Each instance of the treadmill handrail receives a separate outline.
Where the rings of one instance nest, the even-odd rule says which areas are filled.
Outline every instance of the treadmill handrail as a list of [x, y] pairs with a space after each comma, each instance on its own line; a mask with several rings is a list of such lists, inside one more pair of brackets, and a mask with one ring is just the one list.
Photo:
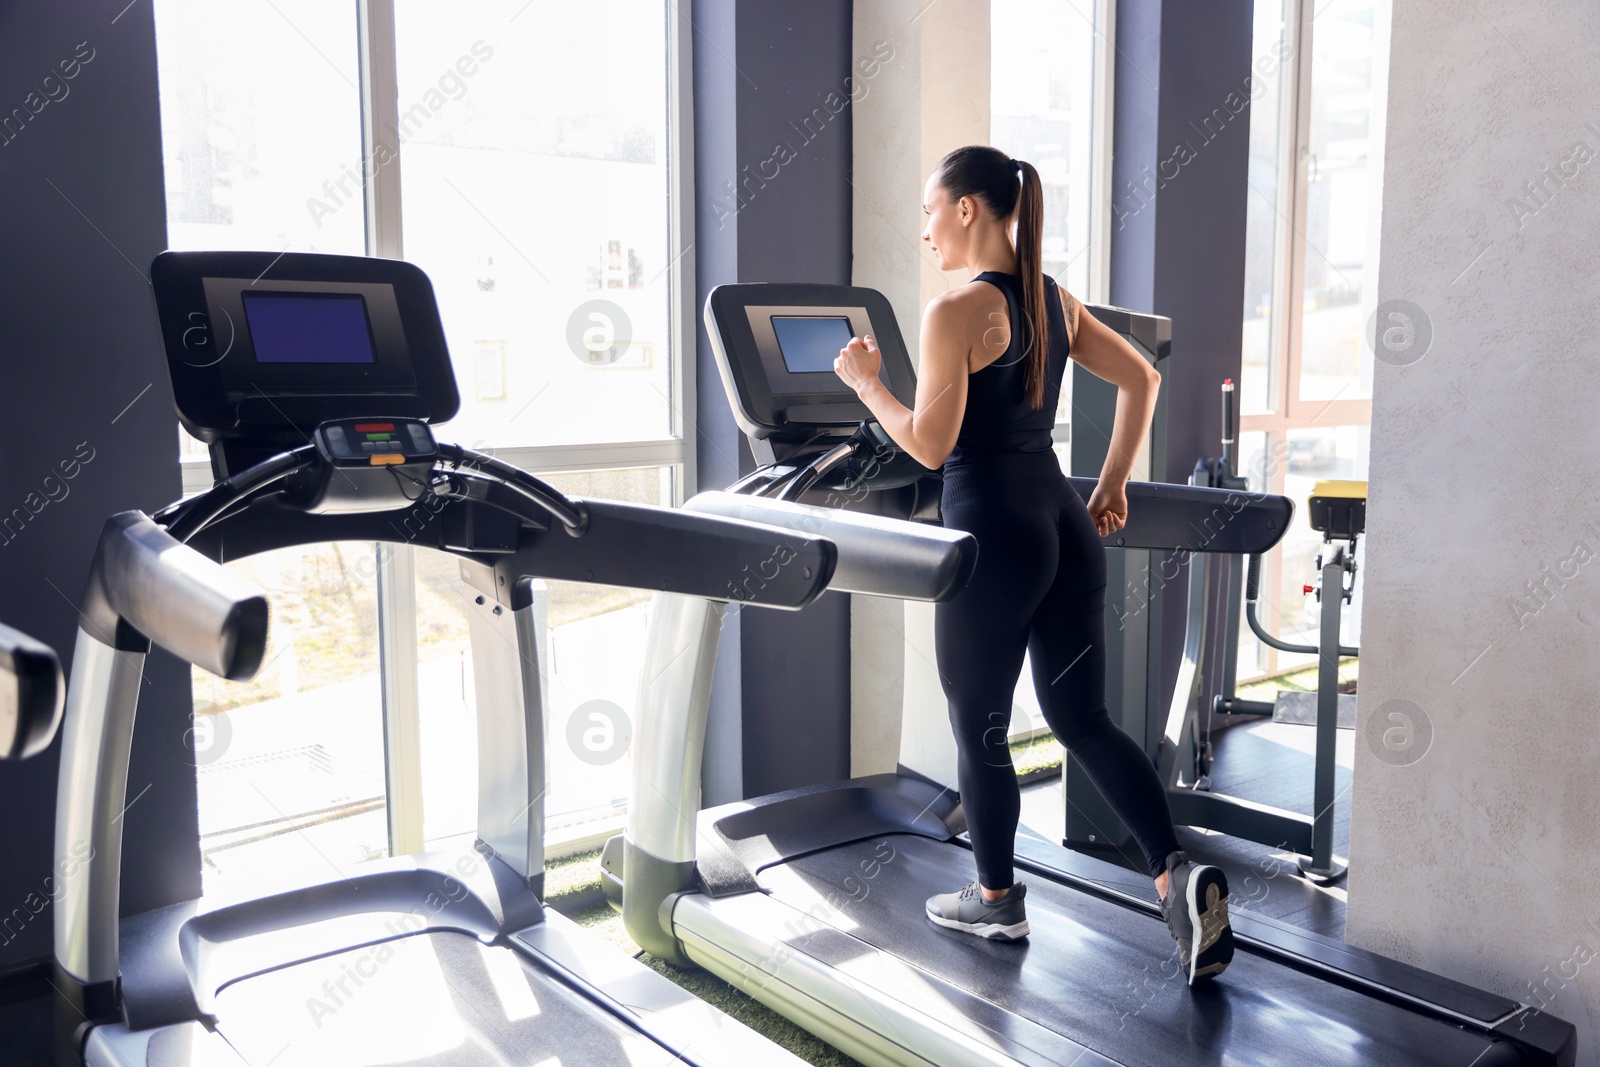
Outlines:
[[[1295, 512], [1292, 499], [1276, 495], [1171, 483], [1129, 480], [1125, 488], [1128, 505], [1128, 525], [1103, 539], [1108, 548], [1139, 549], [1245, 555], [1265, 553], [1277, 545], [1287, 533]], [[1087, 503], [1098, 483], [1094, 478], [1070, 477], [1066, 479]]]
[[188, 662], [229, 680], [249, 680], [259, 671], [266, 646], [269, 612], [268, 600], [256, 585], [174, 538], [140, 510], [117, 513], [106, 522], [93, 559], [82, 608], [84, 627], [112, 644], [120, 619], [146, 638]]
[[16, 629], [0, 624], [0, 758], [23, 759], [36, 754], [50, 745], [59, 725], [64, 702], [65, 686], [59, 658], [53, 648]]
[[719, 515], [827, 538], [838, 547], [838, 562], [829, 588], [839, 591], [919, 601], [942, 601], [965, 587], [977, 562], [978, 543], [970, 533], [894, 518], [841, 509], [712, 490], [695, 496], [684, 505], [685, 510]]

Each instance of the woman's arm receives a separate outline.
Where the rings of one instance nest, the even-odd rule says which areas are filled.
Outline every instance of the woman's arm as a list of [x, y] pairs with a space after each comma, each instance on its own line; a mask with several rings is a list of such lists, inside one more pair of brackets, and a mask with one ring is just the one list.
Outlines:
[[1160, 373], [1123, 338], [1086, 311], [1062, 288], [1062, 300], [1069, 309], [1076, 305], [1077, 332], [1071, 347], [1071, 357], [1090, 372], [1118, 387], [1118, 397], [1108, 453], [1099, 478], [1102, 483], [1120, 486], [1128, 480], [1136, 457], [1148, 434], [1161, 381]]
[[965, 409], [970, 341], [956, 302], [944, 294], [931, 301], [924, 313], [921, 328], [921, 356], [914, 408], [908, 408], [894, 397], [878, 376], [882, 358], [873, 338], [854, 338], [835, 361], [835, 372], [853, 388], [897, 446], [927, 468], [938, 469], [954, 448]]
[[1076, 320], [1076, 331], [1071, 344], [1071, 358], [1094, 374], [1118, 387], [1118, 396], [1107, 456], [1088, 507], [1093, 522], [1103, 537], [1126, 526], [1128, 508], [1125, 489], [1136, 456], [1148, 434], [1161, 381], [1159, 373], [1129, 343], [1092, 315], [1063, 288], [1060, 293], [1070, 321]]

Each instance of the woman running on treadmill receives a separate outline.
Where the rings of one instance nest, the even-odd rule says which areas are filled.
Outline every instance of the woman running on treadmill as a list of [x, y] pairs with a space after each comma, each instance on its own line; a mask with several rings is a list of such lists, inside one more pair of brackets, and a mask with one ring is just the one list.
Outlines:
[[[1058, 740], [1073, 753], [1140, 843], [1189, 982], [1222, 972], [1233, 955], [1226, 879], [1217, 867], [1192, 863], [1179, 847], [1163, 787], [1149, 758], [1108, 716], [1105, 692], [1106, 557], [1102, 538], [1127, 524], [1126, 482], [1152, 417], [1161, 378], [1144, 358], [1042, 272], [1043, 201], [1036, 168], [985, 145], [953, 150], [937, 164], [924, 189], [925, 241], [941, 269], [973, 272], [972, 280], [931, 300], [922, 317], [919, 377], [913, 410], [898, 402], [878, 378], [881, 357], [873, 337], [854, 338], [835, 361], [835, 372], [853, 388], [897, 445], [928, 468], [943, 468], [942, 524], [972, 533], [980, 544], [976, 570], [966, 589], [936, 607], [936, 656], [958, 750], [958, 784], [979, 878], [958, 890], [928, 899], [927, 916], [935, 924], [1002, 941], [1026, 937], [1025, 885], [1014, 880], [1013, 857], [1021, 796], [1008, 745], [1012, 695], [1026, 651], [1043, 715]], [[1053, 450], [1052, 430], [1068, 357], [1119, 388], [1109, 454], [1087, 506], [1066, 481]]]

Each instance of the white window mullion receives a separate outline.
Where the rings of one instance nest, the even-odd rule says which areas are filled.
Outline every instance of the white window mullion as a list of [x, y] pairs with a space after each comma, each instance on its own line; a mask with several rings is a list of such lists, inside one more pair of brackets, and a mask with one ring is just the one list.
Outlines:
[[1091, 132], [1091, 172], [1089, 177], [1090, 219], [1089, 229], [1090, 255], [1086, 301], [1107, 305], [1111, 300], [1109, 289], [1110, 284], [1112, 217], [1111, 205], [1114, 197], [1112, 148], [1115, 74], [1115, 0], [1095, 0], [1095, 31]]
[[417, 647], [415, 557], [412, 546], [380, 543], [375, 547], [378, 555], [377, 580], [379, 649], [382, 692], [387, 803], [386, 807], [391, 855], [415, 854], [424, 849], [420, 708], [417, 679]]
[[[390, 854], [399, 855], [418, 853], [424, 848], [422, 771], [417, 670], [415, 558], [412, 546], [381, 543], [378, 547], [379, 642]], [[359, 51], [361, 62], [362, 152], [368, 256], [403, 259], [399, 140], [388, 133], [399, 127], [394, 0], [361, 0], [358, 5]]]
[[670, 431], [680, 442], [676, 462], [681, 468], [672, 502], [680, 505], [689, 489], [699, 483], [694, 449], [683, 444], [693, 439], [697, 416], [696, 399], [697, 308], [694, 263], [695, 222], [693, 164], [692, 0], [665, 4], [667, 57], [667, 131], [669, 252], [673, 257], [668, 273], [672, 296], [673, 401]]
[[360, 0], [358, 5], [359, 51], [361, 62], [362, 151], [368, 256], [397, 259], [403, 258], [401, 201], [400, 140], [392, 133], [399, 128], [399, 111], [394, 0]]
[[1286, 215], [1290, 232], [1278, 248], [1287, 254], [1286, 270], [1281, 273], [1284, 282], [1282, 323], [1283, 357], [1276, 361], [1282, 377], [1275, 387], [1280, 412], [1291, 421], [1301, 416], [1303, 408], [1299, 401], [1299, 373], [1303, 337], [1307, 206], [1309, 177], [1312, 76], [1313, 0], [1300, 0], [1289, 6], [1293, 23], [1287, 28], [1296, 40], [1292, 83], [1292, 106], [1285, 109], [1290, 150], [1283, 176], [1289, 196]]

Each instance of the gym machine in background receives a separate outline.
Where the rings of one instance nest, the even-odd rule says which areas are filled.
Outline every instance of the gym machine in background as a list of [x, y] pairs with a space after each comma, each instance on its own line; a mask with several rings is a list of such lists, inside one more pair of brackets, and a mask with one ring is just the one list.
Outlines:
[[[1108, 595], [1117, 624], [1108, 627], [1109, 663], [1121, 667], [1122, 704], [1107, 699], [1114, 711], [1120, 707], [1124, 728], [1142, 743], [1159, 768], [1176, 824], [1209, 829], [1297, 854], [1298, 869], [1312, 882], [1326, 885], [1342, 878], [1347, 868], [1334, 854], [1336, 732], [1341, 704], [1347, 720], [1353, 721], [1353, 697], [1338, 695], [1338, 658], [1357, 655], [1357, 649], [1340, 644], [1340, 609], [1353, 595], [1358, 537], [1364, 530], [1365, 482], [1318, 482], [1308, 501], [1308, 522], [1325, 537], [1316, 582], [1302, 587], [1322, 604], [1317, 644], [1288, 643], [1266, 632], [1256, 615], [1263, 555], [1188, 554], [1187, 602], [1177, 677], [1170, 702], [1162, 708], [1159, 681], [1165, 657], [1160, 619], [1167, 585], [1177, 577], [1182, 560], [1175, 554], [1125, 553], [1122, 598], [1117, 598], [1114, 580]], [[1212, 788], [1213, 725], [1218, 715], [1272, 715], [1281, 721], [1316, 723], [1312, 811], [1309, 815], [1219, 793]], [[1318, 690], [1314, 707], [1290, 691], [1273, 702], [1244, 701], [1235, 696], [1242, 575], [1249, 559], [1242, 597], [1247, 621], [1259, 639], [1281, 651], [1318, 655]], [[1069, 756], [1065, 771], [1065, 844], [1088, 851], [1121, 855], [1133, 846], [1132, 836]], [[1222, 456], [1198, 461], [1189, 484], [1247, 495], [1249, 481], [1236, 473], [1234, 387], [1230, 378], [1222, 386]], [[1110, 398], [1092, 387], [1082, 394], [1075, 378], [1073, 407], [1087, 427], [1109, 426]], [[1106, 446], [1075, 429], [1073, 463], [1099, 466]], [[1221, 659], [1222, 692], [1214, 697], [1204, 692], [1208, 650]], [[1156, 445], [1165, 411], [1158, 405], [1150, 443], [1153, 467], [1163, 460]], [[1143, 349], [1163, 373], [1169, 345]], [[1208, 642], [1208, 623], [1220, 600], [1221, 632]]]

